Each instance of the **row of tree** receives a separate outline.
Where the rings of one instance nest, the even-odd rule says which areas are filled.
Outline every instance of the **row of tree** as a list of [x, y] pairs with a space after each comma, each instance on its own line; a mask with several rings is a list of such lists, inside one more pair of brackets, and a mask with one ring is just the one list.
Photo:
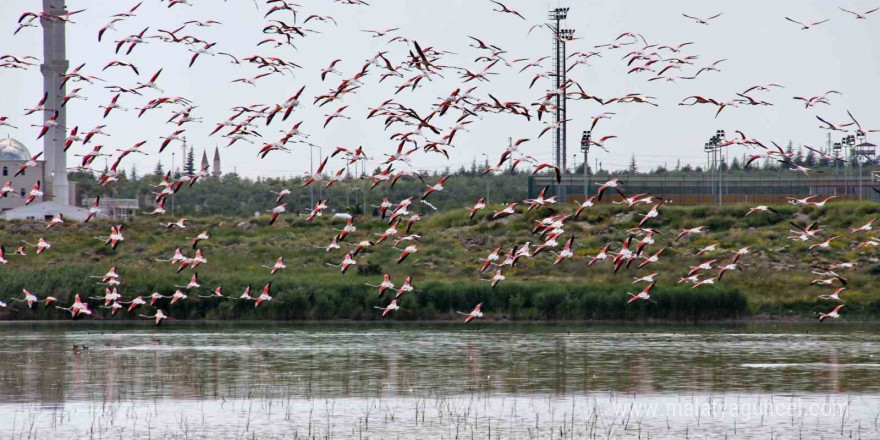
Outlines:
[[[469, 169], [463, 166], [456, 170], [446, 169], [420, 172], [420, 177], [403, 177], [392, 189], [388, 183], [383, 183], [370, 190], [371, 179], [352, 174], [327, 189], [321, 181], [300, 189], [303, 179], [262, 178], [250, 179], [231, 173], [218, 178], [201, 179], [195, 186], [183, 188], [166, 203], [165, 209], [176, 216], [209, 215], [221, 214], [225, 215], [248, 216], [269, 211], [275, 206], [275, 193], [285, 188], [293, 190], [293, 194], [287, 197], [287, 211], [294, 214], [304, 214], [319, 200], [326, 199], [330, 201], [331, 211], [357, 213], [376, 211], [383, 198], [396, 202], [407, 197], [414, 197], [416, 212], [430, 213], [435, 208], [442, 210], [472, 206], [477, 199], [483, 198], [493, 203], [506, 203], [525, 199], [528, 195], [528, 177], [532, 171], [528, 168], [508, 169], [502, 174], [483, 175], [484, 164], [473, 161]], [[97, 196], [138, 199], [146, 211], [152, 211], [159, 184], [165, 174], [165, 168], [160, 160], [151, 174], [141, 176], [133, 166], [130, 172], [120, 171], [121, 181], [107, 187], [99, 187], [95, 175], [88, 173], [72, 173], [70, 179], [77, 182], [81, 198], [93, 198]], [[748, 155], [729, 159], [720, 157], [716, 167], [727, 173], [749, 172], [754, 173], [788, 171], [789, 166], [772, 159], [761, 159], [744, 168]], [[660, 165], [645, 173], [641, 173], [634, 155], [627, 170], [613, 171], [588, 169], [596, 180], [617, 175], [679, 173], [703, 173], [705, 168], [677, 162], [673, 169]], [[796, 149], [790, 141], [785, 153], [792, 156], [795, 163], [812, 168], [834, 168], [835, 164], [809, 150]], [[419, 203], [420, 197], [428, 185], [445, 175], [452, 176], [444, 191], [432, 194], [427, 201], [431, 205]], [[171, 178], [176, 179], [183, 174], [191, 175], [196, 172], [194, 152], [190, 149], [181, 169], [174, 170]], [[867, 158], [866, 167], [878, 164], [875, 158]], [[582, 168], [568, 171], [581, 174]], [[378, 173], [382, 170], [378, 166], [372, 173]]]

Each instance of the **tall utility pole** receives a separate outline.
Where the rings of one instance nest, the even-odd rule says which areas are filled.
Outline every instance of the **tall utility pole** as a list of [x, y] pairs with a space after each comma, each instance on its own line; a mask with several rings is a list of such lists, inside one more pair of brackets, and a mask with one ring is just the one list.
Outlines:
[[[835, 162], [835, 166], [836, 188], [839, 184], [839, 172], [841, 157], [842, 144], [838, 142], [833, 144], [832, 149], [834, 153]], [[830, 139], [830, 133], [829, 136]], [[836, 191], [835, 194], [836, 196]]]
[[[567, 17], [569, 7], [551, 9], [548, 13], [549, 26], [552, 32], [553, 42], [554, 82], [555, 87], [553, 91], [555, 98], [553, 153], [555, 164], [564, 175], [567, 169], [566, 126], [566, 110], [567, 96], [566, 92], [567, 80], [567, 61], [566, 42], [573, 38], [574, 30], [562, 28], [562, 23]], [[561, 200], [565, 202], [564, 186], [560, 186], [560, 190], [557, 194]]]
[[720, 169], [719, 154], [721, 154], [721, 160], [724, 160], [721, 150], [726, 136], [724, 130], [717, 130], [715, 135], [710, 138], [708, 142], [704, 144], [704, 150], [707, 154], [707, 166], [711, 168], [712, 174], [712, 188], [710, 193], [713, 195], [713, 203], [717, 203], [720, 207], [723, 203], [723, 179], [722, 170]]
[[[856, 144], [856, 140], [854, 135], [847, 135], [842, 138], [841, 142], [846, 149], [845, 152], [846, 161], [844, 165], [846, 188], [845, 195], [848, 195], [851, 191], [850, 184], [852, 172], [852, 161], [855, 156], [853, 148]], [[854, 193], [856, 189], [852, 188], [852, 192]]]
[[875, 156], [876, 145], [872, 144], [867, 141], [866, 132], [858, 129], [855, 136], [855, 159], [857, 160], [859, 167], [859, 199], [861, 202], [864, 198], [864, 182], [865, 180], [862, 173], [863, 167], [863, 162], [869, 159], [870, 156]]
[[585, 202], [588, 198], [589, 194], [589, 186], [588, 171], [589, 167], [588, 160], [589, 151], [591, 144], [591, 131], [587, 130], [583, 132], [581, 142], [581, 150], [584, 154], [583, 169], [583, 174], [584, 196]]
[[[727, 162], [724, 157], [721, 149], [725, 140], [726, 135], [724, 130], [717, 130], [715, 137], [715, 147], [717, 151], [721, 157], [721, 161], [725, 163]], [[721, 206], [723, 205], [723, 171], [720, 167], [720, 163], [719, 162], [718, 171], [718, 181], [719, 179], [718, 188], [718, 205]]]
[[[66, 93], [66, 86], [61, 85], [62, 76], [66, 74], [70, 64], [66, 59], [65, 26], [64, 21], [41, 18], [40, 22], [43, 28], [44, 61], [40, 68], [44, 79], [44, 91], [47, 95], [46, 107], [53, 110], [44, 112], [44, 122], [49, 120], [57, 111], [57, 126], [50, 130], [44, 137], [44, 152], [46, 163], [44, 188], [50, 188], [53, 201], [63, 205], [71, 205], [67, 175], [66, 154], [64, 150], [64, 144], [66, 137], [66, 108], [61, 106]], [[43, 11], [48, 14], [59, 15], [66, 13], [65, 0], [43, 0]]]

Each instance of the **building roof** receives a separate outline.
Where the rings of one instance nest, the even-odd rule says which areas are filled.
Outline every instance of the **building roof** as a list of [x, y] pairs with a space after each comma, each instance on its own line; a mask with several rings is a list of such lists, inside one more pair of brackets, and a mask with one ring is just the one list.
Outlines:
[[[88, 216], [89, 210], [73, 206], [64, 205], [49, 201], [14, 208], [0, 213], [0, 218], [7, 220], [24, 220], [30, 217], [41, 221], [47, 216], [53, 216], [61, 213], [67, 219], [82, 221]], [[101, 213], [96, 216], [99, 218], [107, 218], [106, 214]]]
[[26, 161], [31, 158], [31, 154], [24, 144], [14, 139], [8, 137], [4, 139], [0, 139], [0, 161]]
[[[136, 210], [140, 209], [139, 203], [139, 199], [115, 198], [102, 197], [100, 198], [98, 207], [101, 209], [127, 209]], [[95, 198], [86, 198], [81, 200], [81, 206], [92, 206], [94, 202]]]

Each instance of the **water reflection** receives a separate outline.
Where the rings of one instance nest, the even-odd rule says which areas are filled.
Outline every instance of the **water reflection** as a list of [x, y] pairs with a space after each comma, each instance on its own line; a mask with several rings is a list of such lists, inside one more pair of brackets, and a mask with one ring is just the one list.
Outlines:
[[[691, 328], [678, 331], [600, 327], [490, 326], [476, 327], [446, 326], [371, 327], [364, 325], [346, 325], [191, 326], [170, 326], [158, 330], [142, 326], [96, 325], [10, 325], [0, 326], [0, 397], [6, 402], [52, 403], [73, 400], [101, 401], [199, 398], [354, 397], [402, 396], [425, 391], [447, 395], [467, 394], [548, 393], [557, 396], [599, 391], [614, 391], [639, 394], [655, 393], [784, 392], [864, 393], [880, 391], [877, 362], [880, 357], [880, 333], [873, 331], [803, 332], [795, 328], [772, 333]], [[89, 348], [72, 350], [73, 343]]]

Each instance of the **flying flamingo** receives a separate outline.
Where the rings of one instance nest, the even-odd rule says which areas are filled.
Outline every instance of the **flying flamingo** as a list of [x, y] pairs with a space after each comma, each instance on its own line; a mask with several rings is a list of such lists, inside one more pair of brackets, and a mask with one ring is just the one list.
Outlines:
[[486, 207], [486, 205], [483, 198], [479, 198], [475, 205], [472, 208], [470, 212], [469, 219], [473, 219], [476, 213]]
[[183, 286], [177, 285], [174, 286], [176, 287], [183, 288], [189, 290], [195, 288], [200, 288], [201, 286], [199, 283], [198, 279], [198, 275], [199, 274], [195, 273], [191, 276], [191, 278], [187, 285]]
[[416, 245], [408, 245], [402, 252], [399, 256], [397, 260], [398, 264], [402, 263], [408, 256], [409, 255], [418, 252], [418, 249]]
[[383, 275], [383, 281], [378, 285], [374, 285], [367, 283], [363, 283], [370, 287], [374, 287], [379, 289], [378, 297], [381, 298], [384, 294], [386, 290], [390, 289], [394, 289], [395, 286], [388, 274]]
[[696, 256], [700, 256], [706, 253], [716, 251], [718, 246], [721, 244], [719, 243], [715, 243], [710, 245], [706, 246], [700, 250], [695, 254]]
[[287, 267], [284, 263], [284, 258], [283, 256], [278, 258], [273, 266], [268, 266], [262, 265], [262, 267], [267, 268], [271, 270], [271, 275], [275, 274], [279, 271], [286, 268]]
[[490, 1], [495, 4], [501, 9], [493, 9], [494, 12], [506, 13], [514, 15], [522, 19], [522, 20], [526, 20], [526, 18], [518, 12], [509, 8], [503, 4], [497, 1], [493, 0]]
[[2, 188], [0, 188], [0, 197], [6, 197], [8, 193], [13, 193], [14, 189], [12, 185], [12, 184], [11, 180], [10, 182], [5, 182]]
[[627, 304], [634, 302], [638, 300], [646, 300], [651, 302], [656, 303], [656, 301], [652, 300], [649, 293], [657, 283], [653, 282], [648, 285], [640, 292], [638, 294], [628, 293], [631, 297], [627, 302]]
[[436, 184], [427, 187], [429, 188], [424, 192], [422, 196], [422, 201], [429, 195], [436, 191], [443, 191], [444, 187], [443, 185], [450, 176], [444, 176]]
[[598, 185], [600, 185], [598, 191], [598, 199], [600, 202], [605, 191], [610, 188], [617, 190], [623, 183], [619, 178], [614, 178], [602, 184], [595, 183]]
[[412, 276], [408, 276], [404, 281], [403, 279], [403, 285], [397, 290], [397, 294], [394, 295], [394, 299], [400, 298], [402, 294], [411, 292], [415, 290], [412, 285]]
[[285, 188], [280, 191], [277, 192], [273, 191], [269, 191], [277, 195], [275, 202], [276, 204], [281, 203], [281, 202], [286, 196], [292, 194], [291, 190]]
[[573, 217], [577, 219], [584, 209], [589, 208], [594, 206], [595, 202], [599, 196], [591, 196], [586, 200], [582, 203], [576, 203], [578, 207]]
[[92, 204], [92, 205], [89, 209], [87, 216], [83, 223], [87, 223], [98, 214], [102, 212], [101, 211], [99, 207], [100, 197], [99, 195]]
[[13, 177], [17, 177], [23, 174], [27, 168], [36, 167], [37, 165], [37, 161], [41, 155], [42, 156], [43, 152], [41, 151], [36, 154], [28, 160], [22, 165], [19, 168], [13, 176]]
[[662, 252], [665, 251], [666, 247], [660, 249], [649, 257], [643, 259], [645, 260], [636, 267], [640, 269], [643, 267], [647, 266], [648, 264], [655, 263], [659, 261], [659, 257]]
[[717, 279], [720, 281], [725, 273], [732, 270], [742, 270], [737, 264], [733, 263], [732, 263], [721, 267]]
[[165, 315], [161, 309], [157, 309], [156, 313], [153, 315], [138, 315], [139, 317], [147, 319], [154, 319], [156, 326], [160, 325], [163, 320], [170, 319], [174, 319]]
[[845, 306], [843, 304], [839, 304], [841, 305], [838, 305], [830, 312], [822, 314], [819, 315], [818, 320], [820, 322], [824, 321], [827, 318], [838, 318], [840, 317], [839, 313], [840, 309]]
[[850, 230], [850, 234], [854, 234], [860, 232], [869, 232], [873, 230], [873, 226], [877, 219], [875, 218], [869, 221], [864, 225], [854, 229]]
[[829, 19], [827, 19], [815, 22], [809, 23], [803, 23], [801, 22], [788, 17], [785, 17], [785, 19], [793, 23], [800, 25], [802, 30], [808, 30], [813, 27], [829, 21]]
[[261, 294], [255, 300], [255, 308], [261, 304], [265, 302], [280, 302], [272, 298], [270, 294], [270, 290], [271, 282], [265, 285], [262, 290]]
[[[862, 13], [860, 13], [845, 9], [841, 7], [838, 8], [845, 12], [846, 12], [855, 16], [856, 19], [865, 19], [867, 15], [876, 11], [880, 8], [875, 8]], [[838, 316], [833, 316], [836, 317]]]
[[275, 222], [280, 214], [286, 211], [286, 207], [287, 203], [286, 202], [278, 205], [272, 209], [271, 216], [269, 223], [270, 227]]
[[709, 230], [704, 226], [698, 226], [693, 228], [686, 228], [681, 231], [676, 237], [676, 241], [683, 237], [696, 234], [703, 234]]
[[63, 216], [63, 214], [59, 213], [50, 220], [47, 224], [46, 229], [48, 229], [55, 225], [64, 223]]
[[553, 264], [555, 265], [567, 258], [570, 258], [574, 256], [574, 253], [570, 250], [574, 240], [574, 237], [570, 237], [566, 242], [564, 246], [562, 251], [556, 254], [557, 256]]
[[821, 299], [832, 299], [838, 301], [842, 301], [839, 296], [839, 294], [847, 290], [847, 287], [840, 287], [835, 290], [832, 294], [828, 295], [819, 295], [818, 297]]
[[40, 302], [37, 296], [36, 297], [33, 293], [26, 289], [22, 289], [22, 294], [24, 295], [24, 299], [13, 299], [13, 301], [22, 302], [27, 303], [28, 307], [29, 308], [33, 309], [36, 303]]
[[809, 250], [812, 250], [816, 248], [826, 249], [830, 249], [831, 243], [834, 239], [839, 238], [839, 236], [833, 236], [821, 243], [815, 244], [814, 244], [809, 247]]
[[340, 268], [341, 273], [345, 274], [349, 267], [358, 263], [352, 258], [351, 254], [346, 254], [343, 259], [343, 260], [340, 264], [336, 264], [326, 263], [329, 267], [336, 267]]
[[705, 279], [696, 281], [692, 287], [691, 288], [691, 289], [695, 289], [701, 286], [706, 285], [714, 285], [716, 280], [716, 278], [707, 278]]
[[153, 292], [150, 296], [150, 306], [153, 306], [160, 299], [164, 299], [171, 298], [170, 296], [166, 296], [162, 295], [157, 292]]
[[502, 247], [498, 247], [491, 252], [483, 261], [480, 271], [481, 274], [484, 273], [493, 262], [499, 259], [499, 253]]
[[653, 273], [648, 275], [640, 277], [633, 277], [633, 281], [632, 284], [635, 284], [643, 282], [650, 283], [655, 283], [656, 279], [655, 278], [660, 274], [658, 273]]
[[470, 322], [476, 318], [483, 318], [484, 316], [481, 310], [482, 303], [478, 303], [470, 313], [456, 312], [459, 314], [466, 316], [464, 323], [466, 324]]
[[685, 17], [695, 21], [698, 24], [709, 25], [709, 21], [719, 17], [723, 14], [721, 13], [717, 14], [709, 17], [703, 18], [696, 17], [685, 14], [681, 14]]
[[210, 238], [207, 229], [199, 234], [195, 237], [191, 238], [192, 242], [192, 246], [194, 250], [200, 241], [207, 240]]
[[147, 302], [143, 300], [142, 296], [138, 296], [131, 301], [129, 302], [120, 302], [123, 304], [129, 304], [127, 311], [130, 312], [139, 306], [147, 304]]
[[385, 316], [390, 312], [399, 310], [400, 308], [397, 303], [396, 299], [390, 302], [388, 306], [384, 307], [385, 308], [381, 307], [374, 306], [374, 308], [381, 310], [382, 310], [382, 315], [380, 316]]
[[[32, 244], [26, 241], [21, 241], [29, 246], [33, 246], [37, 247], [37, 253], [38, 255], [51, 248], [51, 244], [42, 237], [40, 237], [37, 244]], [[22, 252], [21, 255], [25, 255]]]
[[750, 208], [749, 210], [745, 216], [748, 216], [755, 212], [771, 212], [778, 215], [778, 211], [777, 211], [771, 207], [764, 205], [760, 205]]
[[593, 265], [594, 264], [598, 261], [602, 260], [606, 260], [609, 256], [608, 251], [610, 245], [606, 245], [600, 250], [601, 251], [591, 258], [588, 264], [588, 267]]
[[701, 271], [706, 270], [710, 270], [714, 267], [711, 265], [718, 261], [717, 259], [712, 259], [695, 266], [692, 266], [686, 276], [691, 276]]
[[509, 204], [501, 210], [494, 213], [491, 219], [494, 220], [500, 217], [511, 215], [516, 213], [515, 207], [519, 204], [515, 202]]
[[161, 225], [167, 229], [171, 229], [175, 227], [179, 228], [180, 229], [186, 229], [186, 223], [185, 225], [186, 219], [182, 218], [177, 221], [178, 222], [161, 223]]
[[506, 277], [502, 274], [502, 270], [497, 268], [496, 272], [493, 277], [489, 280], [484, 280], [486, 281], [490, 281], [491, 285], [492, 288], [496, 287], [500, 282], [506, 279]]

